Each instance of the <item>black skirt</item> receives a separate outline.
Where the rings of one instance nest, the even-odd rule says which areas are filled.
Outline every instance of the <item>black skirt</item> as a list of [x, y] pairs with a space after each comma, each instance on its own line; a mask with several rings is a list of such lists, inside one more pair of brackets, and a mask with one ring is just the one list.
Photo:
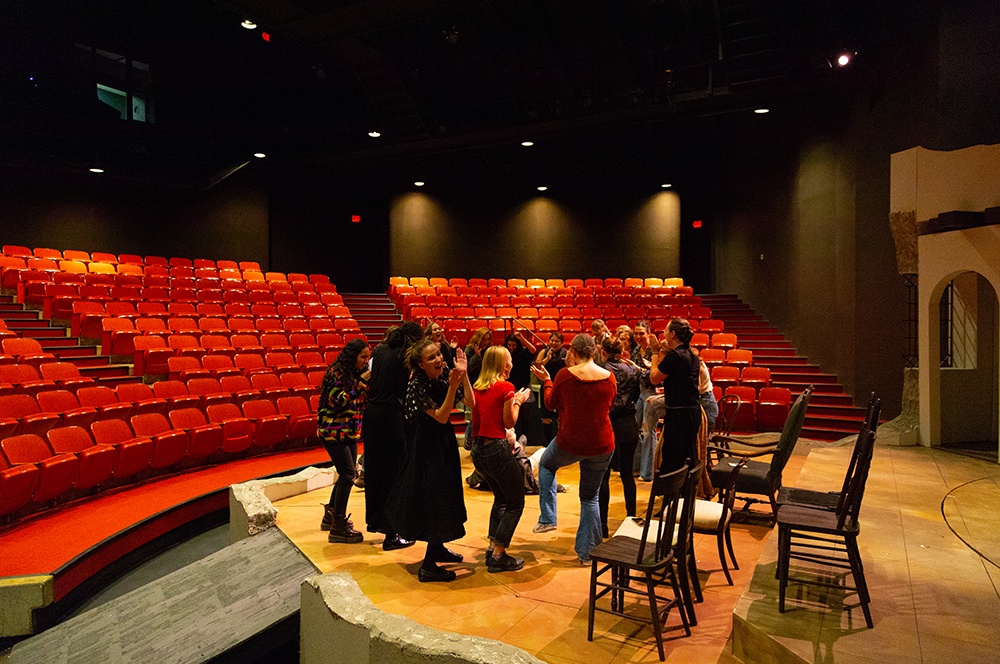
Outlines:
[[389, 496], [386, 506], [386, 515], [390, 524], [403, 538], [431, 542], [447, 542], [464, 537], [467, 517], [457, 440], [451, 423], [440, 423], [426, 415], [420, 415], [417, 423], [414, 444], [407, 457], [399, 477]]

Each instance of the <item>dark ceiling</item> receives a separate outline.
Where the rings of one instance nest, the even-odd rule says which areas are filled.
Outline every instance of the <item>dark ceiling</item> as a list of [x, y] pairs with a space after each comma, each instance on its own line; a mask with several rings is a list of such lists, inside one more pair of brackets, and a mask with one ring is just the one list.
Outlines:
[[[582, 137], [612, 154], [624, 143], [668, 148], [698, 129], [698, 120], [833, 89], [849, 89], [871, 75], [892, 44], [884, 35], [892, 13], [886, 4], [857, 0], [485, 0], [170, 0], [11, 0], [0, 34], [0, 82], [7, 92], [0, 101], [1, 144], [7, 161], [73, 170], [101, 160], [134, 177], [189, 186], [207, 186], [260, 149], [275, 159], [323, 164], [391, 166], [392, 162], [553, 137]], [[129, 119], [96, 98], [97, 83], [121, 89], [145, 101], [146, 122]], [[837, 68], [834, 58], [845, 49], [860, 54], [850, 68]], [[258, 23], [254, 31], [239, 27], [245, 17]]]

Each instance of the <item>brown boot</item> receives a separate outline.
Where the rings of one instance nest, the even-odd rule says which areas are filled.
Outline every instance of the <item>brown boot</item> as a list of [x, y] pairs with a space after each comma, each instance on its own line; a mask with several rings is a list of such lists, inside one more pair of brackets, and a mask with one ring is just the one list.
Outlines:
[[353, 524], [345, 515], [333, 515], [333, 522], [328, 537], [328, 541], [332, 543], [358, 543], [363, 541], [363, 534], [353, 529]]
[[321, 523], [320, 531], [330, 531], [334, 522], [334, 514], [332, 504], [326, 504], [324, 507], [324, 514]]

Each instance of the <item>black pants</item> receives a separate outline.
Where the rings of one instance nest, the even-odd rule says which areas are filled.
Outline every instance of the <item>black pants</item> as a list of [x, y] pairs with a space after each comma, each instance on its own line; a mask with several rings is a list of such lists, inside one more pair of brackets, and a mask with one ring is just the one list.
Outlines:
[[599, 493], [599, 503], [602, 525], [607, 526], [608, 509], [610, 497], [610, 490], [609, 483], [612, 467], [618, 470], [622, 483], [627, 516], [636, 516], [636, 486], [633, 471], [633, 461], [639, 438], [639, 428], [636, 421], [634, 408], [622, 413], [612, 413], [610, 418], [615, 437], [615, 448], [613, 460], [605, 473]]
[[330, 502], [334, 513], [338, 515], [346, 515], [348, 499], [356, 476], [357, 440], [324, 440], [324, 445], [336, 469], [338, 476], [332, 490]]
[[494, 493], [494, 501], [490, 516], [489, 531], [490, 538], [506, 548], [509, 544], [523, 512], [525, 501], [524, 467], [513, 455], [510, 444], [506, 439], [493, 439], [476, 437], [473, 442], [471, 457], [477, 472]]

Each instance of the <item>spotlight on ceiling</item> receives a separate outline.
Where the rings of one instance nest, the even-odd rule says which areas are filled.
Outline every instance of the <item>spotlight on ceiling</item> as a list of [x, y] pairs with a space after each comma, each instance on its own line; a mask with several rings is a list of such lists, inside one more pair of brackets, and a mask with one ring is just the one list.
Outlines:
[[662, 183], [661, 188], [668, 188], [672, 187], [672, 184], [666, 183], [668, 184], [663, 184]]
[[248, 19], [242, 20], [241, 26], [247, 29], [251, 30], [256, 29], [257, 25], [256, 23]]
[[425, 184], [425, 182], [421, 181], [415, 181], [414, 184], [415, 186], [420, 187], [424, 186]]
[[852, 61], [853, 53], [848, 52], [844, 52], [839, 55], [837, 59], [837, 63], [840, 67], [844, 67], [848, 65]]
[[530, 147], [534, 145], [535, 144], [531, 141], [524, 141], [520, 144], [525, 147]]
[[380, 132], [376, 131], [372, 131], [368, 132], [368, 136], [372, 137], [373, 138], [377, 138], [381, 136]]
[[755, 115], [756, 114], [765, 114], [769, 112], [769, 109], [765, 108], [758, 108], [754, 110]]
[[549, 188], [546, 186], [540, 186], [536, 188], [539, 191], [545, 191]]
[[266, 157], [266, 154], [262, 152], [255, 152], [253, 156], [257, 158], [261, 158], [261, 159]]
[[103, 168], [97, 167], [93, 167], [88, 170], [91, 172], [100, 174], [105, 172]]

